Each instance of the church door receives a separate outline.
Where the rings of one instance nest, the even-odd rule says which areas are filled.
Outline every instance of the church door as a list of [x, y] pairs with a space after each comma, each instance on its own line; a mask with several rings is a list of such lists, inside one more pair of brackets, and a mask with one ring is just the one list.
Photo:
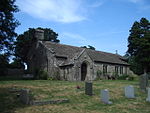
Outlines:
[[87, 73], [87, 64], [86, 63], [82, 63], [81, 68], [81, 81], [84, 81], [86, 77]]

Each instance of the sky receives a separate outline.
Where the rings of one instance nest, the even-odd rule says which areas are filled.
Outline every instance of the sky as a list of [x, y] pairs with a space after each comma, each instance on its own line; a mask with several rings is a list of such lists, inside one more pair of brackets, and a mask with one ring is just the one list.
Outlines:
[[71, 45], [80, 47], [81, 46], [85, 46], [89, 45], [94, 46], [96, 50], [105, 52], [116, 53], [116, 49], [119, 55], [125, 55], [127, 48], [128, 42], [127, 40], [130, 32], [129, 31], [135, 21], [140, 21], [141, 18], [144, 17], [150, 21], [150, 0], [16, 0], [16, 4], [17, 4], [20, 10], [19, 12], [15, 14], [15, 18], [22, 24], [16, 28], [16, 33], [21, 34], [29, 29], [27, 28], [35, 28], [39, 27], [46, 28], [50, 28], [58, 34], [58, 38], [61, 44]]

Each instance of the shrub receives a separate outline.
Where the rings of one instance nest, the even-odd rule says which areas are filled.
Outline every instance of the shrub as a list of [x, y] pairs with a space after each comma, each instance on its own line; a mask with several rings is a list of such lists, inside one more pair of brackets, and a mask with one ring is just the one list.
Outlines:
[[102, 78], [101, 74], [102, 76], [102, 74], [101, 70], [97, 70], [97, 76], [95, 80], [101, 80]]
[[130, 76], [128, 75], [124, 74], [120, 76], [116, 79], [121, 80], [128, 80], [126, 79]]
[[134, 75], [130, 75], [128, 78], [128, 80], [132, 81], [136, 79], [135, 78], [138, 76]]
[[116, 79], [118, 79], [119, 75], [117, 74], [119, 73], [113, 72], [113, 77]]
[[40, 70], [38, 73], [39, 79], [43, 80], [47, 80], [48, 78], [48, 73], [44, 70]]
[[48, 80], [50, 80], [51, 81], [55, 79], [52, 77], [48, 77], [47, 81]]
[[61, 80], [60, 73], [58, 69], [57, 71], [55, 71], [53, 76], [53, 80]]

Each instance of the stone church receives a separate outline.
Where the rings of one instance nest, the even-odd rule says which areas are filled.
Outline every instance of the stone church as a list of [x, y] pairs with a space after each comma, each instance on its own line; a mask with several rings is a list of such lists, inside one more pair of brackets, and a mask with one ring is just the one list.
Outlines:
[[58, 77], [62, 80], [77, 81], [81, 81], [94, 80], [97, 78], [105, 79], [112, 78], [123, 75], [124, 74], [130, 74], [129, 65], [121, 55], [115, 54], [99, 51], [97, 51], [85, 48], [78, 47], [67, 45], [52, 42], [48, 41], [42, 41], [44, 36], [42, 31], [37, 29], [35, 35], [35, 36], [38, 40], [33, 46], [30, 50], [28, 54], [28, 68], [31, 73], [33, 73], [37, 70], [41, 69], [46, 71], [48, 73], [49, 77]]

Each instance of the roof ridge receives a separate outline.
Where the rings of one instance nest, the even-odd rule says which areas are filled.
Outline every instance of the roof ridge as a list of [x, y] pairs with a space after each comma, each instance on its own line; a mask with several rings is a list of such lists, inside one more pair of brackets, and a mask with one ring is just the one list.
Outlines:
[[[46, 42], [58, 45], [66, 46], [71, 47], [85, 49], [77, 46], [75, 46], [64, 44], [60, 43], [62, 44], [58, 43], [49, 41], [43, 41], [45, 44]], [[86, 48], [87, 50], [99, 52], [106, 54], [104, 53], [109, 54], [110, 54], [122, 57], [121, 55], [113, 53], [101, 51], [99, 50], [93, 50], [89, 48]]]
[[79, 48], [83, 49], [81, 47], [75, 46], [64, 44], [60, 43], [62, 44], [58, 43], [49, 41], [43, 41], [45, 44], [46, 42], [58, 45], [66, 46], [70, 47]]

